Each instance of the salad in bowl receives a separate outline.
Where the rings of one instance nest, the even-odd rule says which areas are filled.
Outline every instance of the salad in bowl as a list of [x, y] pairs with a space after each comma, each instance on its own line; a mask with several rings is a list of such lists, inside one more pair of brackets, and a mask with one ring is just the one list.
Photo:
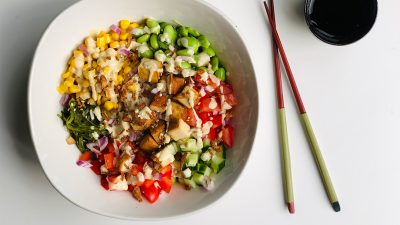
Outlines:
[[99, 183], [104, 189], [112, 191], [128, 191], [139, 203], [145, 199], [152, 204], [159, 199], [160, 193], [169, 193], [175, 184], [181, 184], [188, 190], [198, 187], [208, 190], [212, 190], [219, 173], [224, 169], [227, 151], [233, 147], [233, 138], [234, 128], [231, 122], [237, 102], [234, 91], [228, 80], [230, 76], [207, 37], [192, 27], [183, 25], [178, 22], [171, 23], [159, 21], [153, 18], [146, 18], [140, 21], [121, 20], [104, 31], [89, 35], [74, 49], [63, 72], [57, 89], [61, 96], [62, 110], [58, 115], [69, 133], [66, 142], [77, 147], [81, 153], [76, 162], [77, 166], [91, 169], [99, 178]]

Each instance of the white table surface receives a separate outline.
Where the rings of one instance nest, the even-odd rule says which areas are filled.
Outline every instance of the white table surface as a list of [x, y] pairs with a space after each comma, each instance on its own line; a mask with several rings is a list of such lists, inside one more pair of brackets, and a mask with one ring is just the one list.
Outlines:
[[[276, 117], [273, 71], [271, 56], [271, 39], [260, 0], [207, 0], [226, 13], [241, 31], [251, 53], [260, 90], [260, 114], [258, 130], [252, 154], [242, 176], [233, 188], [217, 204], [192, 216], [155, 223], [160, 224], [215, 224], [374, 224], [400, 224], [400, 86], [400, 0], [380, 0], [378, 18], [372, 31], [361, 41], [347, 47], [335, 47], [320, 42], [309, 32], [302, 15], [303, 0], [276, 1], [278, 28], [300, 88], [342, 206], [340, 214], [333, 212], [325, 194], [297, 115], [292, 95], [286, 94], [287, 114], [294, 180], [296, 215], [289, 215], [282, 200], [282, 193]], [[0, 208], [1, 224], [131, 224], [140, 223], [109, 218], [88, 212], [72, 204], [57, 193], [47, 180], [36, 157], [29, 132], [26, 107], [27, 83], [32, 55], [40, 37], [49, 22], [66, 7], [76, 0], [2, 0], [0, 8], [0, 111], [0, 170], [2, 174], [0, 181]], [[290, 93], [286, 85], [284, 93]]]

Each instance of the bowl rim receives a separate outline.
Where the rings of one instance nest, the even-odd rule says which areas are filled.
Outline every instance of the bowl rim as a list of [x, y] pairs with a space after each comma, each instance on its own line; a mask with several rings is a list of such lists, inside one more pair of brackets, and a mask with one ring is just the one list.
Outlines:
[[60, 12], [51, 20], [42, 34], [38, 43], [31, 61], [28, 83], [27, 99], [28, 115], [29, 128], [36, 155], [47, 180], [56, 191], [67, 200], [80, 208], [98, 215], [121, 220], [140, 221], [160, 221], [168, 219], [169, 220], [193, 215], [206, 209], [206, 208], [213, 207], [220, 202], [232, 189], [236, 185], [247, 165], [252, 153], [259, 120], [259, 92], [257, 78], [252, 58], [248, 48], [245, 44], [242, 34], [235, 23], [223, 12], [211, 4], [203, 0], [191, 0], [199, 4], [204, 5], [216, 13], [222, 16], [226, 20], [236, 33], [239, 39], [243, 44], [245, 52], [250, 60], [250, 68], [254, 74], [256, 99], [255, 119], [254, 136], [248, 149], [249, 152], [247, 158], [244, 162], [242, 170], [238, 171], [237, 177], [233, 181], [231, 185], [224, 194], [212, 201], [207, 205], [201, 207], [190, 211], [168, 216], [154, 217], [141, 217], [123, 216], [114, 214], [99, 210], [95, 210], [81, 205], [62, 193], [62, 191], [58, 189], [47, 173], [43, 165], [42, 160], [37, 149], [37, 147], [32, 116], [33, 109], [32, 104], [33, 100], [31, 98], [33, 73], [38, 56], [38, 51], [42, 46], [46, 36], [50, 31], [56, 21], [66, 12], [80, 5], [83, 1], [76, 2], [65, 8]]

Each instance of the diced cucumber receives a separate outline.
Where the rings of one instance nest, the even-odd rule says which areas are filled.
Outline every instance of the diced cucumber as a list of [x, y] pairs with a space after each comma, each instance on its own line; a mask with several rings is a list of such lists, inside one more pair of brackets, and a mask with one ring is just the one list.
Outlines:
[[196, 169], [197, 173], [201, 174], [205, 176], [209, 176], [211, 173], [211, 168], [204, 164], [200, 163], [198, 163], [196, 167]]
[[197, 186], [197, 185], [193, 178], [191, 179], [183, 179], [183, 183], [191, 188], [196, 188]]
[[203, 149], [207, 149], [211, 146], [211, 142], [210, 139], [206, 138], [204, 139], [203, 140]]
[[185, 141], [180, 142], [180, 146], [179, 146], [182, 151], [187, 152], [200, 152], [201, 150], [197, 144], [197, 141], [195, 139], [191, 138], [190, 138]]
[[193, 180], [196, 184], [201, 185], [204, 183], [205, 177], [204, 175], [198, 173], [194, 173], [192, 177]]
[[219, 173], [225, 166], [225, 160], [226, 156], [225, 153], [225, 149], [222, 147], [221, 151], [217, 152], [211, 159], [211, 167], [215, 173]]
[[199, 154], [195, 153], [187, 153], [187, 155], [185, 165], [188, 167], [195, 167], [198, 162], [199, 158]]

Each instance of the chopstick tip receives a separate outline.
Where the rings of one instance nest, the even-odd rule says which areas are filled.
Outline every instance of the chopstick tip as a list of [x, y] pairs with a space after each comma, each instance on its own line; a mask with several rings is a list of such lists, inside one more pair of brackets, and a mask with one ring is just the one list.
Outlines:
[[331, 203], [332, 206], [335, 212], [339, 212], [341, 210], [340, 205], [338, 201]]
[[288, 202], [288, 210], [290, 214], [294, 214], [295, 213], [294, 202], [290, 202], [289, 204]]

